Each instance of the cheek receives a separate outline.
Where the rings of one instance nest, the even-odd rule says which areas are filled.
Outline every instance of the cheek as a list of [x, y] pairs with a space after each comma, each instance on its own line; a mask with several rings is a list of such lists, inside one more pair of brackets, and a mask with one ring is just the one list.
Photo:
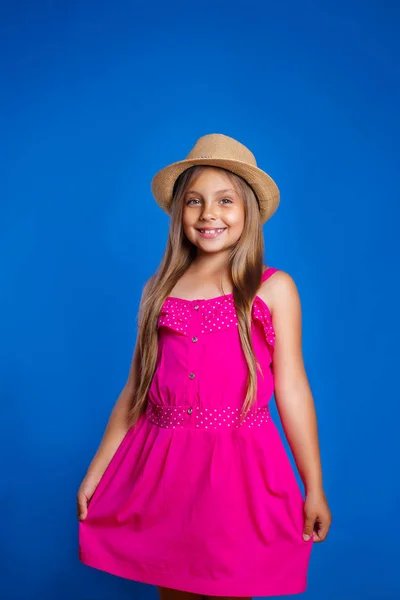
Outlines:
[[182, 226], [184, 231], [187, 231], [190, 227], [191, 224], [189, 219], [187, 217], [183, 216], [182, 219]]
[[238, 230], [243, 228], [244, 226], [244, 214], [240, 211], [226, 215], [225, 221], [227, 225], [233, 229]]
[[184, 227], [190, 227], [196, 220], [196, 216], [187, 211], [183, 211], [182, 216], [182, 223]]

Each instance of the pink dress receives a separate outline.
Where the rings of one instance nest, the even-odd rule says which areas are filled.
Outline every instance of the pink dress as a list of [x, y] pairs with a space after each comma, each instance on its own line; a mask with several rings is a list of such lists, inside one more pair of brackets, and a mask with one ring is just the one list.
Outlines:
[[[244, 421], [240, 422], [240, 408], [245, 397], [247, 366], [240, 344], [233, 298], [231, 294], [205, 300], [187, 300], [171, 297], [165, 300], [158, 321], [159, 348], [156, 371], [149, 390], [147, 411], [128, 431], [104, 473], [89, 504], [87, 518], [79, 524], [79, 558], [86, 565], [132, 580], [205, 595], [226, 596], [261, 596], [295, 594], [305, 591], [308, 565], [313, 541], [302, 540], [304, 500], [278, 430], [270, 414], [268, 405], [275, 388], [271, 366], [275, 337], [269, 309], [259, 296], [255, 297], [252, 309], [252, 333], [254, 349], [264, 373], [264, 380], [258, 372], [258, 392], [256, 404]], [[263, 281], [277, 270], [269, 267], [263, 274]]]

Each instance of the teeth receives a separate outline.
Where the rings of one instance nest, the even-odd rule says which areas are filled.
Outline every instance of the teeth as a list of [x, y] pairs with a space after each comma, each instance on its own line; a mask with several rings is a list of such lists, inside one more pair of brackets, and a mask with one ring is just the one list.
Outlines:
[[199, 230], [203, 233], [216, 232], [220, 233], [225, 229], [223, 228], [220, 229], [203, 229]]

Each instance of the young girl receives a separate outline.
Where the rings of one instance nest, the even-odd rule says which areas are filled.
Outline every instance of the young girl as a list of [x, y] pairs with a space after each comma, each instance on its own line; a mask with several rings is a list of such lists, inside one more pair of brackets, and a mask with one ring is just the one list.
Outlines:
[[[279, 191], [274, 181], [258, 167], [253, 154], [239, 142], [220, 133], [201, 137], [186, 158], [163, 169], [153, 178], [152, 190], [157, 202], [171, 217], [167, 249], [159, 268], [144, 287], [138, 314], [138, 336], [129, 376], [112, 412], [101, 444], [78, 491], [79, 557], [84, 564], [119, 576], [157, 586], [161, 600], [185, 600], [296, 594], [305, 591], [312, 544], [325, 540], [332, 520], [323, 489], [315, 409], [302, 358], [300, 301], [294, 281], [287, 273], [263, 265], [263, 225], [279, 206]], [[304, 500], [281, 438], [268, 409], [273, 391], [281, 420], [305, 488]]]

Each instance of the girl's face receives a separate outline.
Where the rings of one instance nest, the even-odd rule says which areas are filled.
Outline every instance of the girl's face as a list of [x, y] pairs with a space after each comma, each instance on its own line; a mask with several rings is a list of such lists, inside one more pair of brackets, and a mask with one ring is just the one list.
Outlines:
[[219, 252], [227, 249], [237, 242], [243, 230], [245, 216], [244, 201], [234, 187], [227, 175], [218, 169], [209, 166], [191, 183], [186, 192], [183, 201], [183, 227], [185, 235], [198, 249], [206, 253], [213, 252]]

